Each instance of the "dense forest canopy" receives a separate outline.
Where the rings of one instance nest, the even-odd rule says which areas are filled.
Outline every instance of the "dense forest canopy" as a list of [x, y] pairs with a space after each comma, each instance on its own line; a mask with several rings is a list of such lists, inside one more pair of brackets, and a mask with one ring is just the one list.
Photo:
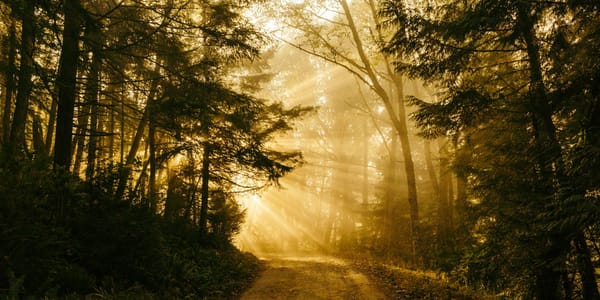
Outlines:
[[412, 268], [434, 270], [469, 288], [511, 299], [599, 299], [596, 271], [600, 261], [600, 174], [600, 60], [600, 5], [594, 0], [527, 1], [457, 0], [287, 0], [155, 1], [121, 0], [92, 1], [2, 0], [0, 8], [0, 295], [64, 296], [97, 293], [109, 297], [234, 297], [257, 269], [256, 257], [239, 252], [324, 252], [347, 256], [366, 256]]

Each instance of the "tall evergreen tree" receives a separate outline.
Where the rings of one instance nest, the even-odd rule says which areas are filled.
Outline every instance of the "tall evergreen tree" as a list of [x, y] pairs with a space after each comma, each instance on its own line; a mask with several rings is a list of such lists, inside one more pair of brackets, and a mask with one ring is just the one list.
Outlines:
[[[396, 33], [383, 50], [397, 56], [397, 70], [435, 82], [442, 87], [443, 101], [435, 104], [414, 100], [421, 110], [414, 116], [428, 135], [437, 136], [450, 132], [457, 134], [463, 148], [471, 148], [471, 161], [462, 161], [462, 168], [469, 173], [469, 184], [474, 191], [471, 196], [476, 208], [477, 228], [482, 229], [482, 242], [474, 244], [481, 249], [487, 249], [487, 254], [498, 259], [500, 273], [479, 278], [495, 278], [503, 286], [523, 290], [525, 296], [540, 299], [557, 299], [571, 296], [566, 276], [566, 260], [572, 243], [586, 227], [598, 221], [595, 217], [577, 214], [595, 198], [585, 194], [597, 189], [597, 183], [576, 190], [574, 183], [580, 181], [569, 175], [574, 170], [582, 170], [580, 166], [573, 165], [564, 149], [572, 148], [573, 135], [569, 136], [567, 123], [580, 122], [576, 132], [587, 131], [588, 120], [577, 115], [578, 111], [593, 112], [598, 99], [591, 90], [563, 92], [576, 82], [573, 72], [566, 76], [557, 76], [556, 69], [566, 65], [574, 67], [574, 58], [564, 53], [577, 53], [582, 57], [589, 57], [586, 48], [597, 46], [597, 36], [588, 30], [598, 19], [598, 6], [590, 3], [570, 2], [483, 1], [463, 1], [435, 4], [418, 4], [401, 1], [385, 1], [381, 11], [388, 19], [387, 25], [396, 27]], [[584, 249], [579, 255], [585, 260], [580, 268], [584, 292], [589, 299], [599, 298], [594, 276], [585, 271], [592, 262], [585, 257]], [[570, 108], [567, 99], [573, 97], [585, 99], [586, 108]], [[511, 274], [521, 270], [523, 276], [512, 280], [501, 279], [502, 271]], [[577, 32], [566, 29], [565, 24], [576, 24], [585, 30]], [[585, 83], [595, 76], [584, 68]], [[562, 208], [568, 204], [578, 208], [565, 213]], [[505, 236], [520, 237], [506, 241]]]

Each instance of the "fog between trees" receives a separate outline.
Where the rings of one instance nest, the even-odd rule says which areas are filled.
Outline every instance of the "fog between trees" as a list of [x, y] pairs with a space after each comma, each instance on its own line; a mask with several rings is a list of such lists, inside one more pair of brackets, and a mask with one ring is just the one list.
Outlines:
[[[1, 248], [0, 289], [19, 294], [88, 293], [94, 289], [123, 290], [137, 282], [155, 296], [207, 296], [235, 294], [237, 287], [219, 287], [221, 272], [207, 273], [202, 257], [221, 262], [222, 270], [241, 268], [239, 274], [252, 274], [256, 261], [239, 253], [231, 244], [252, 252], [322, 252], [351, 256], [368, 256], [411, 268], [435, 270], [470, 288], [511, 298], [536, 299], [599, 299], [595, 270], [599, 258], [598, 225], [600, 114], [598, 83], [600, 46], [599, 5], [593, 1], [407, 1], [403, 0], [259, 1], [0, 1], [2, 127], [1, 146]], [[191, 283], [167, 289], [172, 280]], [[101, 232], [118, 230], [124, 235], [106, 236]], [[130, 257], [135, 263], [125, 264], [118, 257]], [[72, 283], [62, 277], [77, 273]], [[212, 283], [198, 288], [196, 280]], [[218, 258], [226, 248], [230, 256]], [[45, 285], [33, 283], [47, 277]]]

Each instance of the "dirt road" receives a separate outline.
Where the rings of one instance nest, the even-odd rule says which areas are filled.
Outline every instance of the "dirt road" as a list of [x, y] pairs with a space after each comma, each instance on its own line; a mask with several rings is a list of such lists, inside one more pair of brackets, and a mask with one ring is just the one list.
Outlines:
[[344, 261], [336, 258], [325, 256], [278, 256], [270, 255], [261, 258], [266, 262], [267, 267], [251, 288], [242, 295], [241, 300], [260, 299], [353, 299], [367, 300], [386, 299], [385, 295], [374, 283], [370, 282], [366, 276], [354, 270]]

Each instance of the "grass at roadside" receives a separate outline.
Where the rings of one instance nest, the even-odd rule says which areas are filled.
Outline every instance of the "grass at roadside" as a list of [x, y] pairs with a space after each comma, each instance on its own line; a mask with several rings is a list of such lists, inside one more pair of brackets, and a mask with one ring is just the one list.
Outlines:
[[362, 272], [381, 285], [391, 299], [442, 299], [467, 300], [494, 299], [492, 298], [480, 295], [473, 291], [458, 285], [432, 272], [413, 270], [385, 264], [375, 261], [377, 260], [362, 258], [353, 258], [349, 260], [355, 269]]

